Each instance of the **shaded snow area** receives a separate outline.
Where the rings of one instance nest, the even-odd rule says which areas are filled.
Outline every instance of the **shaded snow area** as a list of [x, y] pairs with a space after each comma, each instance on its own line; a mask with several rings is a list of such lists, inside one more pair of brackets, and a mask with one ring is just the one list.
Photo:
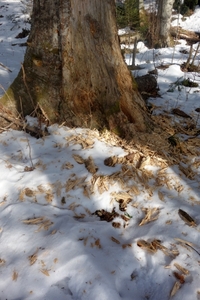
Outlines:
[[[188, 79], [200, 85], [199, 73], [187, 73], [181, 71], [180, 65], [187, 60], [189, 47], [183, 40], [174, 48], [150, 50], [140, 41], [137, 46], [138, 50], [136, 64], [141, 68], [133, 72], [135, 76], [143, 75], [157, 67], [158, 97], [148, 99], [148, 103], [152, 105], [152, 117], [166, 129], [160, 132], [160, 136], [167, 134], [164, 144], [157, 134], [155, 139], [141, 136], [130, 144], [115, 137], [106, 131], [102, 134], [88, 129], [72, 129], [54, 124], [47, 128], [48, 134], [38, 140], [23, 131], [1, 130], [0, 139], [0, 300], [7, 300], [122, 300], [169, 300], [200, 300], [200, 155], [199, 128], [200, 88], [182, 86], [182, 79]], [[0, 84], [5, 90], [18, 73], [25, 49], [24, 45], [12, 45], [25, 42], [26, 38], [16, 39], [17, 34], [30, 27], [24, 4], [16, 0], [8, 1], [0, 0]], [[36, 119], [27, 116], [27, 123], [32, 126], [38, 124]], [[174, 109], [184, 112], [187, 116], [174, 114]], [[199, 18], [199, 8], [195, 13], [195, 23]], [[131, 57], [126, 55], [127, 64], [131, 63]], [[199, 51], [194, 62], [199, 64]]]
[[26, 47], [25, 45], [27, 37], [23, 37], [30, 29], [30, 18], [28, 12], [30, 11], [29, 6], [29, 1], [25, 1], [24, 5], [21, 1], [0, 0], [0, 5], [0, 96], [4, 94], [4, 89], [7, 89], [14, 79], [19, 71], [25, 53]]

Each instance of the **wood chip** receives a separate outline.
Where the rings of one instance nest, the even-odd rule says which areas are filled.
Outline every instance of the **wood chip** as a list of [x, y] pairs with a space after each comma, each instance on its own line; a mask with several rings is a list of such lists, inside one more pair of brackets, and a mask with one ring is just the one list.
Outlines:
[[45, 269], [40, 269], [40, 270], [44, 275], [49, 276], [51, 276], [49, 274], [49, 270]]
[[48, 230], [51, 225], [53, 225], [53, 222], [49, 221], [51, 220], [46, 219], [43, 217], [37, 217], [39, 218], [35, 218], [21, 221], [25, 224], [30, 225], [37, 225], [39, 226], [37, 230], [34, 232], [38, 232], [42, 230], [42, 229], [44, 230]]
[[190, 274], [189, 270], [188, 270], [177, 263], [174, 263], [174, 266], [181, 272], [185, 275], [189, 275]]
[[161, 244], [161, 241], [154, 239], [151, 243], [154, 248], [157, 249], [161, 250], [166, 256], [169, 256], [171, 253], [171, 251], [167, 248]]
[[111, 240], [116, 243], [119, 244], [120, 244], [120, 241], [113, 237], [111, 237]]
[[137, 246], [143, 249], [144, 250], [146, 250], [152, 254], [156, 253], [157, 251], [157, 249], [152, 245], [153, 244], [146, 241], [141, 239], [142, 240], [138, 240], [137, 242]]
[[13, 271], [12, 278], [13, 281], [17, 281], [18, 277], [18, 273], [15, 271]]
[[159, 212], [160, 214], [160, 209], [158, 208], [147, 208], [143, 209], [145, 212], [145, 216], [140, 223], [139, 226], [141, 226], [153, 221], [157, 220], [158, 218]]
[[84, 161], [86, 169], [92, 174], [94, 174], [98, 171], [98, 167], [94, 164], [94, 161], [92, 157], [90, 156], [89, 155], [88, 159], [87, 159]]
[[79, 164], [84, 164], [84, 162], [85, 160], [79, 155], [74, 154], [73, 157], [75, 161]]
[[178, 238], [174, 238], [174, 239], [182, 244], [180, 245], [186, 248], [186, 249], [190, 251], [191, 250], [187, 248], [189, 247], [185, 247], [188, 246], [192, 249], [197, 253], [200, 255], [200, 247], [188, 241]]
[[187, 225], [191, 226], [196, 227], [197, 225], [193, 218], [187, 213], [184, 211], [180, 209], [179, 209], [178, 213], [180, 217]]
[[78, 178], [74, 177], [76, 178], [69, 178], [66, 183], [65, 188], [66, 192], [68, 192], [76, 187], [76, 188], [79, 187], [83, 187], [85, 184], [85, 179], [87, 178], [85, 175], [84, 177]]
[[175, 283], [171, 291], [170, 296], [173, 297], [177, 292], [180, 288], [181, 285], [179, 281], [175, 282]]
[[28, 197], [33, 197], [35, 195], [35, 191], [29, 188], [25, 188], [24, 191], [25, 195]]
[[164, 194], [162, 192], [158, 191], [158, 196], [161, 201], [164, 201]]
[[119, 209], [122, 211], [126, 211], [127, 207], [127, 205], [131, 202], [132, 198], [130, 194], [126, 192], [114, 193], [116, 192], [112, 193], [111, 192], [111, 196], [119, 203]]
[[36, 260], [37, 262], [37, 257], [38, 249], [36, 252], [28, 257], [30, 264], [31, 265], [35, 264]]
[[24, 224], [33, 225], [35, 225], [36, 223], [36, 225], [40, 223], [44, 220], [44, 217], [37, 217], [39, 218], [35, 218], [24, 220], [23, 221]]
[[104, 163], [106, 166], [113, 167], [118, 163], [118, 157], [116, 156], [111, 156], [113, 157], [109, 157], [104, 160]]

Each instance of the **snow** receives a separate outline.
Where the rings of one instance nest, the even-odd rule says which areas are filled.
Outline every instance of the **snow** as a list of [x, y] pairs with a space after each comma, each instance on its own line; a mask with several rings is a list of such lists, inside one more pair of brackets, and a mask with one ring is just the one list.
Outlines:
[[197, 6], [194, 13], [189, 17], [188, 16], [185, 21], [184, 19], [185, 19], [184, 17], [180, 15], [181, 16], [172, 22], [172, 26], [179, 26], [183, 28], [184, 29], [190, 30], [195, 32], [199, 32], [200, 14], [200, 7], [198, 6]]
[[[199, 144], [191, 149], [191, 156], [186, 156], [181, 169], [177, 164], [170, 164], [166, 157], [154, 155], [154, 148], [141, 152], [142, 146], [136, 144], [128, 147], [111, 136], [87, 129], [73, 129], [55, 124], [48, 127], [49, 135], [36, 139], [23, 131], [7, 130], [0, 133], [0, 264], [0, 299], [19, 300], [31, 299], [38, 300], [97, 300], [129, 300], [133, 299], [168, 300], [175, 282], [180, 283], [180, 289], [171, 297], [175, 300], [189, 300], [200, 299], [200, 244], [199, 240], [200, 222], [199, 192], [200, 174], [200, 159], [198, 153]], [[185, 73], [180, 70], [180, 64], [187, 60], [187, 55], [178, 52], [183, 49], [190, 50], [186, 43], [181, 40], [179, 45], [174, 48], [148, 50], [142, 42], [138, 42], [137, 64], [142, 68], [133, 73], [137, 76], [145, 74], [156, 66], [171, 64], [168, 68], [158, 69], [158, 81], [160, 97], [148, 99], [157, 108], [153, 111], [154, 116], [165, 113], [170, 114], [171, 108], [179, 108], [191, 116], [199, 128], [199, 118], [195, 109], [199, 107], [199, 87], [191, 88], [176, 85], [177, 80], [188, 77], [200, 84], [199, 73]], [[15, 38], [22, 28], [29, 28], [28, 19], [24, 5], [18, 0], [0, 0], [0, 41], [0, 63], [9, 68], [12, 73], [0, 65], [0, 84], [5, 90], [16, 76], [26, 48], [12, 45], [26, 40]], [[131, 153], [143, 158], [141, 166], [132, 165], [122, 159]], [[98, 213], [104, 211], [118, 214], [111, 222], [101, 221]], [[195, 221], [196, 226], [190, 226], [180, 216], [179, 209], [188, 213]], [[125, 211], [120, 210], [119, 196], [131, 198]], [[195, 29], [199, 26], [200, 11], [197, 6], [192, 22]], [[105, 159], [117, 156], [119, 161], [113, 166], [105, 165]], [[145, 224], [145, 214], [154, 209], [152, 216], [156, 219]], [[150, 253], [144, 246], [143, 241], [155, 244]], [[36, 119], [27, 116], [27, 124], [38, 124]], [[87, 160], [91, 160], [96, 171], [92, 171], [87, 166]], [[182, 169], [191, 171], [191, 176], [182, 173]], [[191, 17], [183, 24], [191, 24]], [[127, 54], [126, 59], [130, 63], [131, 59]], [[195, 60], [199, 62], [199, 52]], [[181, 266], [181, 270], [176, 268], [177, 264]]]

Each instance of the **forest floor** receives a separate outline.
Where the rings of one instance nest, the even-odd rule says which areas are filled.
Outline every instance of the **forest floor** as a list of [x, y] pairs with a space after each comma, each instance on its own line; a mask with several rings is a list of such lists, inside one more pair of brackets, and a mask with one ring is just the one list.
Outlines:
[[[47, 127], [48, 135], [37, 139], [22, 131], [10, 130], [1, 130], [0, 139], [0, 300], [7, 300], [65, 300], [133, 300], [166, 300], [171, 298], [175, 300], [200, 300], [200, 142], [199, 138], [200, 130], [200, 76], [198, 72], [185, 72], [182, 67], [187, 60], [190, 48], [182, 38], [175, 47], [162, 49], [148, 49], [143, 42], [138, 42], [136, 64], [140, 67], [132, 73], [136, 76], [144, 75], [157, 68], [158, 95], [148, 99], [152, 117], [158, 125], [154, 135], [140, 135], [131, 143], [121, 140], [108, 132], [101, 134], [97, 131], [79, 128], [73, 129], [55, 124]], [[0, 93], [3, 94], [18, 73], [25, 51], [26, 33], [30, 28], [27, 6], [18, 0], [0, 0]], [[185, 29], [196, 31], [200, 26], [200, 8], [197, 7], [194, 14], [179, 24]], [[197, 43], [193, 45], [193, 55], [197, 48], [197, 53], [194, 63], [198, 66], [200, 57]], [[31, 126], [37, 125], [37, 119], [27, 116], [27, 123]], [[131, 56], [126, 54], [126, 63], [131, 65]], [[173, 20], [173, 26], [177, 26], [177, 20]]]

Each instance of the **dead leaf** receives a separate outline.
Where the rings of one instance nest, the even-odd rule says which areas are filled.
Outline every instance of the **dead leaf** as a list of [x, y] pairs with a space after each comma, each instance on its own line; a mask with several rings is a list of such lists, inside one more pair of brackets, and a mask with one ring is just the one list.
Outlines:
[[47, 230], [48, 230], [51, 225], [53, 225], [53, 222], [49, 221], [51, 220], [46, 219], [43, 217], [39, 217], [37, 218], [29, 219], [21, 221], [25, 224], [30, 225], [37, 225], [39, 226], [37, 230], [34, 232], [38, 232], [42, 230], [42, 229]]

